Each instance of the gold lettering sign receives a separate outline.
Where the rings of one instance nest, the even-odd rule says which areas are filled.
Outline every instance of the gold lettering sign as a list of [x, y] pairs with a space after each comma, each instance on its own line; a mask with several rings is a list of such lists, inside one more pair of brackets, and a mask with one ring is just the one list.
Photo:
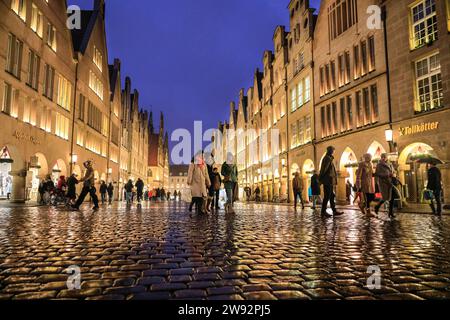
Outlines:
[[13, 134], [14, 137], [18, 140], [22, 141], [26, 141], [30, 142], [35, 145], [40, 145], [40, 141], [35, 137], [20, 131], [16, 130]]
[[423, 123], [410, 126], [406, 127], [401, 127], [399, 128], [400, 134], [400, 136], [402, 136], [418, 134], [430, 131], [437, 130], [439, 127], [439, 122], [426, 122], [428, 123]]

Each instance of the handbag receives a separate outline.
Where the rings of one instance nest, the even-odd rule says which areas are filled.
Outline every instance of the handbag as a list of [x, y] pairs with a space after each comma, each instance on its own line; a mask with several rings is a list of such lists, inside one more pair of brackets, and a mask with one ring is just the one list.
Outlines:
[[423, 196], [426, 201], [430, 201], [434, 199], [434, 194], [431, 190], [425, 189], [423, 193]]

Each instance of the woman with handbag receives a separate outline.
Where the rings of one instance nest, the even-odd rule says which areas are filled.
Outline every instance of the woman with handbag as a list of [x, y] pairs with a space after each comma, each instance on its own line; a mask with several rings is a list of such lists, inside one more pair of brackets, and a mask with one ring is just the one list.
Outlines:
[[377, 215], [381, 207], [385, 202], [389, 202], [389, 217], [394, 218], [393, 210], [394, 208], [395, 194], [393, 191], [393, 187], [394, 187], [392, 179], [394, 176], [394, 170], [392, 166], [387, 159], [387, 154], [382, 154], [381, 159], [377, 166], [376, 170], [375, 175], [379, 189], [382, 195], [382, 199], [379, 203], [375, 208], [375, 212]]
[[225, 213], [234, 213], [233, 205], [237, 195], [235, 190], [237, 186], [237, 168], [234, 162], [234, 157], [232, 153], [227, 153], [227, 160], [222, 166], [221, 174], [222, 174], [227, 197], [227, 202], [225, 206]]
[[205, 201], [208, 195], [207, 188], [209, 188], [211, 184], [209, 177], [204, 159], [202, 153], [198, 153], [195, 158], [193, 163], [190, 164], [188, 172], [188, 176], [187, 183], [191, 189], [192, 201], [196, 206], [197, 213], [205, 214], [207, 212], [205, 206], [206, 202]]
[[362, 199], [365, 199], [360, 202], [360, 208], [362, 212], [372, 217], [371, 208], [371, 204], [375, 198], [375, 187], [373, 183], [373, 174], [372, 155], [368, 153], [363, 156], [363, 161], [359, 163], [356, 180], [356, 187], [361, 194]]

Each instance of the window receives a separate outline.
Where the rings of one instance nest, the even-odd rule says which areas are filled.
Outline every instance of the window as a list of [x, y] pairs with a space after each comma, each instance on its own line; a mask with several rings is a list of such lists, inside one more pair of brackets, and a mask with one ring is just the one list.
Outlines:
[[332, 102], [332, 124], [333, 128], [332, 133], [335, 134], [338, 132], [338, 126], [337, 109], [337, 104], [336, 102]]
[[325, 110], [325, 106], [321, 107], [321, 126], [322, 138], [326, 137], [327, 135], [326, 131], [326, 127]]
[[102, 132], [102, 113], [93, 103], [89, 102], [88, 107], [88, 125], [95, 130], [100, 133]]
[[13, 101], [13, 92], [12, 87], [10, 84], [6, 83], [4, 83], [3, 90], [3, 91], [2, 112], [7, 114], [10, 115], [11, 115], [12, 111]]
[[361, 57], [362, 61], [361, 70], [361, 75], [364, 76], [368, 71], [368, 64], [367, 47], [367, 43], [366, 41], [362, 41], [361, 44]]
[[105, 115], [103, 113], [102, 118], [102, 134], [106, 137], [108, 137], [109, 123], [109, 118]]
[[337, 0], [328, 7], [329, 32], [329, 36], [332, 41], [334, 39], [346, 31], [351, 27], [358, 21], [356, 5], [358, 0]]
[[359, 46], [357, 45], [358, 46], [354, 46], [353, 51], [354, 49], [354, 78], [355, 80], [359, 78], [360, 76], [360, 61], [359, 50]]
[[345, 52], [345, 72], [344, 83], [346, 84], [350, 83], [350, 74], [351, 70], [350, 61], [350, 52]]
[[305, 144], [310, 142], [312, 141], [311, 120], [311, 116], [307, 116], [306, 118], [305, 116], [305, 140], [304, 142]]
[[370, 123], [371, 114], [370, 109], [369, 90], [368, 88], [364, 88], [362, 92], [363, 92], [363, 96], [364, 112], [364, 125], [366, 125]]
[[297, 95], [296, 90], [295, 88], [291, 90], [291, 110], [292, 112], [296, 110], [296, 106], [297, 100], [296, 101]]
[[446, 1], [447, 15], [447, 22], [448, 30], [450, 33], [450, 0], [448, 0]]
[[328, 135], [332, 135], [333, 133], [332, 124], [332, 120], [331, 105], [327, 105], [327, 115], [326, 119], [327, 125], [327, 131]]
[[307, 76], [304, 81], [305, 85], [305, 89], [304, 98], [305, 103], [309, 102], [310, 101], [311, 93], [311, 87], [310, 78], [311, 77]]
[[346, 109], [345, 98], [341, 98], [340, 101], [340, 110], [341, 128], [341, 132], [343, 132], [347, 130], [347, 120]]
[[36, 103], [38, 103], [30, 98], [26, 98], [23, 106], [23, 110], [22, 121], [26, 123], [28, 123], [32, 125], [36, 125]]
[[298, 91], [297, 89], [298, 95], [298, 108], [302, 107], [304, 102], [303, 85], [303, 81], [300, 81], [298, 85]]
[[325, 86], [324, 71], [324, 67], [321, 67], [320, 70], [320, 96], [323, 96], [325, 93]]
[[376, 85], [372, 85], [370, 88], [371, 99], [372, 109], [372, 121], [373, 123], [378, 121], [379, 117], [379, 113], [378, 96], [377, 86]]
[[54, 81], [55, 75], [55, 69], [49, 65], [47, 63], [45, 66], [44, 91], [44, 96], [51, 100], [53, 100]]
[[353, 111], [352, 100], [352, 96], [350, 95], [346, 97], [347, 103], [347, 115], [348, 119], [347, 124], [347, 129], [350, 130], [353, 128]]
[[330, 67], [328, 63], [325, 68], [325, 74], [326, 84], [325, 93], [329, 93], [331, 91], [330, 87], [331, 89], [330, 76]]
[[29, 60], [28, 67], [28, 75], [27, 84], [31, 87], [36, 90], [38, 90], [39, 75], [40, 67], [40, 57], [34, 53], [31, 49], [28, 56]]
[[50, 23], [48, 23], [47, 28], [47, 44], [52, 50], [56, 52], [57, 47], [56, 44], [56, 28]]
[[68, 140], [69, 132], [69, 119], [62, 115], [58, 113], [56, 113], [55, 130], [55, 135], [63, 139]]
[[45, 131], [51, 133], [52, 113], [50, 109], [46, 109], [44, 108], [40, 114], [40, 128]]
[[26, 21], [26, 1], [24, 0], [12, 0], [11, 5], [12, 10], [24, 21]]
[[43, 37], [43, 15], [41, 11], [33, 4], [32, 7], [31, 25], [31, 29], [41, 38]]
[[96, 94], [102, 101], [103, 99], [103, 85], [102, 81], [98, 78], [92, 70], [91, 69], [89, 76], [89, 85], [90, 87]]
[[375, 43], [374, 36], [370, 36], [368, 41], [369, 49], [369, 72], [371, 72], [375, 70], [375, 64], [376, 66], [375, 59]]
[[415, 63], [416, 69], [416, 83], [417, 101], [415, 105], [416, 112], [422, 112], [431, 110], [442, 106], [443, 100], [443, 93], [441, 75], [441, 67], [438, 53], [437, 53], [418, 61]]
[[359, 91], [357, 92], [356, 93], [356, 106], [357, 122], [357, 126], [359, 127], [363, 126], [363, 116], [362, 111], [361, 96], [361, 92]]
[[331, 73], [331, 91], [334, 91], [336, 88], [336, 70], [335, 61], [331, 61], [330, 67]]
[[8, 42], [6, 62], [6, 71], [13, 75], [20, 80], [21, 71], [22, 57], [23, 46], [23, 42], [18, 39], [12, 34], [8, 34]]
[[84, 122], [85, 118], [85, 113], [86, 99], [84, 95], [80, 94], [79, 97], [79, 101], [78, 118], [79, 120]]
[[427, 43], [433, 42], [438, 39], [438, 32], [436, 12], [436, 7], [435, 0], [424, 0], [419, 3], [411, 8], [412, 24], [412, 31], [411, 29], [412, 36], [411, 45], [412, 49], [421, 47]]
[[113, 124], [112, 123], [111, 130], [111, 142], [117, 146], [119, 146], [119, 129], [117, 125]]
[[339, 55], [338, 58], [338, 86], [341, 87], [345, 84], [345, 66], [344, 57], [343, 55]]
[[96, 46], [94, 46], [94, 52], [93, 61], [94, 63], [98, 68], [102, 73], [103, 64], [102, 63], [102, 55], [100, 51], [98, 50]]
[[82, 148], [84, 145], [84, 133], [81, 127], [78, 127], [77, 130], [77, 134], [76, 141], [77, 145], [81, 146]]
[[291, 129], [292, 135], [291, 133], [292, 138], [291, 143], [291, 149], [297, 147], [297, 124], [295, 121], [292, 125], [291, 123]]
[[71, 102], [72, 84], [65, 78], [61, 75], [58, 76], [57, 91], [57, 104], [62, 107], [68, 111], [72, 110], [71, 109]]

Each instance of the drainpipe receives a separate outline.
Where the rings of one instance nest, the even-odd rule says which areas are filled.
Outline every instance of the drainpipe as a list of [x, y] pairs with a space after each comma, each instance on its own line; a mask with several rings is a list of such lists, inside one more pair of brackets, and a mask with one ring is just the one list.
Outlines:
[[286, 124], [287, 122], [286, 129], [286, 141], [287, 153], [286, 157], [287, 173], [287, 194], [288, 192], [287, 198], [287, 202], [290, 203], [291, 201], [290, 197], [291, 193], [290, 178], [290, 154], [291, 150], [290, 139], [290, 132], [289, 117], [290, 113], [289, 104], [289, 91], [288, 93], [287, 69], [289, 64], [286, 64], [285, 71], [285, 95], [286, 117]]
[[73, 114], [72, 119], [71, 142], [70, 147], [70, 170], [69, 174], [72, 175], [73, 171], [73, 166], [74, 164], [72, 160], [73, 159], [74, 145], [74, 135], [75, 127], [76, 111], [77, 95], [78, 75], [79, 65], [79, 61], [77, 57], [76, 62], [76, 70], [75, 75], [76, 75], [75, 79], [74, 94], [74, 102], [72, 110]]
[[[392, 103], [391, 100], [391, 89], [390, 74], [389, 57], [388, 46], [387, 39], [388, 41], [387, 28], [387, 16], [386, 5], [383, 5], [382, 10], [383, 31], [384, 39], [385, 61], [386, 67], [387, 87], [388, 103], [389, 125], [389, 129], [393, 129]], [[395, 148], [392, 142], [389, 143], [390, 152], [394, 152], [394, 148]]]

